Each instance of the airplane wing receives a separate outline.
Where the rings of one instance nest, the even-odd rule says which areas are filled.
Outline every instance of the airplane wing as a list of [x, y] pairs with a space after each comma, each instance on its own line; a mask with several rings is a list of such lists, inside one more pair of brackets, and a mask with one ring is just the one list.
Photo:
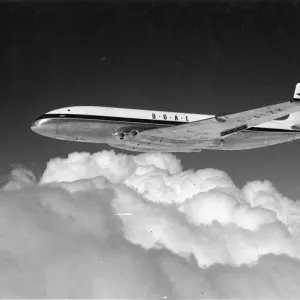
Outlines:
[[263, 107], [242, 112], [215, 117], [171, 127], [166, 127], [140, 132], [137, 138], [146, 142], [150, 142], [155, 139], [174, 140], [174, 139], [183, 141], [186, 140], [200, 140], [221, 139], [237, 132], [284, 116], [295, 112], [300, 111], [300, 82], [296, 87], [294, 98], [292, 101], [285, 102], [278, 104]]

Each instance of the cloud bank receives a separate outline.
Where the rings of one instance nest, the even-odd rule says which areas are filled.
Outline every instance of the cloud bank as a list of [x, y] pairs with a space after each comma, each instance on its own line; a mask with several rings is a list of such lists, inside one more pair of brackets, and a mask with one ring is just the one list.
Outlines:
[[300, 202], [283, 197], [270, 182], [253, 181], [238, 189], [227, 174], [216, 169], [182, 170], [181, 162], [172, 154], [151, 154], [131, 155], [117, 154], [113, 151], [104, 151], [95, 154], [83, 153], [72, 153], [66, 159], [58, 158], [50, 160], [39, 183], [32, 172], [19, 166], [12, 171], [11, 179], [0, 191], [0, 298], [31, 297], [77, 298], [191, 298], [203, 299], [212, 298], [300, 298]]

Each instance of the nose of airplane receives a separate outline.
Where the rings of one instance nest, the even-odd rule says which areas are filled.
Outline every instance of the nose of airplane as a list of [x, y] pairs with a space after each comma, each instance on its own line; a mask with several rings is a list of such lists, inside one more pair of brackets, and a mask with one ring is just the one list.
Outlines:
[[37, 133], [39, 133], [38, 130], [39, 132], [39, 128], [38, 121], [34, 121], [31, 125], [31, 130]]
[[34, 121], [31, 125], [31, 130], [36, 133], [41, 135], [51, 137], [55, 136], [57, 128], [57, 124], [56, 120], [52, 119], [42, 118]]

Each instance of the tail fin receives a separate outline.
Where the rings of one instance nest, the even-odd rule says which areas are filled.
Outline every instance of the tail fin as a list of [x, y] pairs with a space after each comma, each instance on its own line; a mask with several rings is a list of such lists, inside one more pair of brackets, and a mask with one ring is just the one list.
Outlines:
[[299, 82], [296, 86], [294, 95], [293, 100], [296, 101], [300, 101], [300, 84]]

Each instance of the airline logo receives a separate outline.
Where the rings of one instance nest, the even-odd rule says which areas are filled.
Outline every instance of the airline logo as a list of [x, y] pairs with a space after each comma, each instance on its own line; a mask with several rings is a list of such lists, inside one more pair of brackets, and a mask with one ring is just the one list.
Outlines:
[[179, 117], [176, 115], [172, 118], [172, 116], [169, 116], [165, 114], [161, 115], [157, 115], [156, 113], [152, 113], [152, 118], [153, 120], [157, 119], [161, 119], [163, 118], [164, 120], [168, 120], [168, 116], [170, 120], [171, 119], [175, 120], [176, 121], [189, 122], [189, 120], [188, 116], [183, 117]]

